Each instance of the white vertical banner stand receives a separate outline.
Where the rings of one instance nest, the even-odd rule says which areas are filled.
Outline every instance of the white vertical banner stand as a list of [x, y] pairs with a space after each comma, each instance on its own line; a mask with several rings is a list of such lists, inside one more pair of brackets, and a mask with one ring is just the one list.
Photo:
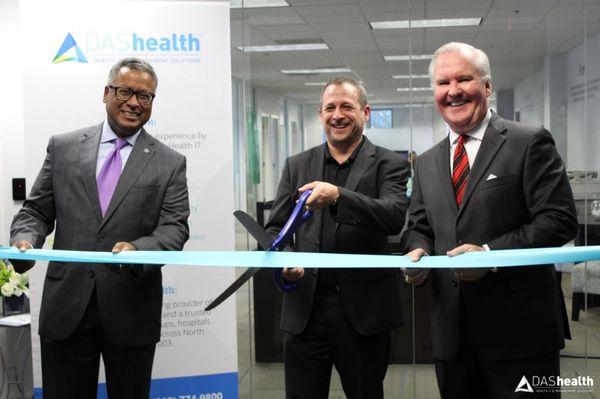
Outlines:
[[[65, 3], [23, 0], [21, 4], [21, 40], [23, 44], [23, 88], [27, 178], [32, 185], [45, 156], [45, 149], [49, 136], [100, 123], [106, 117], [102, 96], [110, 67], [121, 58], [133, 56], [147, 60], [155, 67], [159, 81], [151, 119], [145, 127], [149, 133], [186, 156], [191, 212], [190, 222], [191, 236], [185, 248], [189, 250], [234, 250], [234, 224], [232, 213], [234, 205], [229, 10], [229, 2], [87, 1]], [[234, 277], [234, 269], [224, 268], [178, 267], [166, 265], [163, 269], [163, 295], [162, 340], [158, 344], [154, 363], [151, 399], [210, 399], [237, 398], [237, 357], [235, 300], [229, 300], [211, 312], [204, 312], [204, 308]], [[41, 397], [42, 385], [37, 324], [46, 265], [40, 262], [31, 272], [34, 381], [36, 398]], [[106, 398], [105, 388], [101, 385], [98, 398]], [[51, 249], [53, 240], [50, 236], [45, 246]]]

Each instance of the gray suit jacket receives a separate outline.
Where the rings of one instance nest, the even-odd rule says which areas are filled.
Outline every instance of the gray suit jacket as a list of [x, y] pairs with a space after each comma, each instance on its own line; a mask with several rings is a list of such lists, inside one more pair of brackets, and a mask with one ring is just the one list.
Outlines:
[[[185, 157], [155, 139], [142, 129], [124, 168], [105, 217], [101, 215], [96, 183], [96, 162], [102, 124], [50, 138], [43, 166], [24, 205], [14, 218], [11, 228], [11, 243], [22, 239], [27, 240], [37, 248], [42, 246], [47, 235], [56, 227], [53, 249], [92, 251], [110, 251], [117, 241], [131, 242], [140, 250], [181, 250], [189, 235], [187, 220], [189, 212]], [[134, 266], [122, 268], [104, 264], [87, 264], [51, 262], [48, 267], [43, 292], [39, 329], [40, 336], [54, 340], [64, 340], [72, 334], [82, 318], [95, 287], [102, 326], [110, 340], [117, 345], [144, 345], [157, 342], [160, 338], [162, 295], [162, 278], [160, 266]]]
[[[560, 246], [575, 237], [577, 222], [573, 197], [563, 164], [555, 148], [553, 139], [548, 131], [505, 120], [494, 114], [487, 129], [471, 171], [461, 207], [457, 207], [451, 182], [450, 165], [450, 144], [447, 138], [417, 158], [407, 229], [404, 238], [406, 252], [421, 247], [432, 255], [445, 255], [446, 251], [464, 243], [488, 244], [491, 250]], [[554, 268], [546, 266], [500, 268], [497, 273], [489, 272], [478, 281], [471, 283], [456, 283], [452, 271], [447, 269], [433, 270], [431, 275], [433, 296], [432, 313], [433, 354], [439, 360], [453, 360], [459, 352], [462, 316], [472, 345], [488, 356], [498, 358], [512, 358], [551, 353], [564, 346], [565, 324], [564, 304], [555, 276]], [[461, 300], [466, 314], [461, 316]]]
[[[388, 252], [388, 236], [399, 233], [404, 223], [407, 204], [405, 187], [409, 172], [408, 162], [391, 151], [374, 145], [366, 138], [364, 144], [357, 154], [345, 187], [341, 188], [334, 218], [336, 225], [336, 250], [341, 253], [368, 254], [384, 254]], [[395, 328], [403, 324], [400, 296], [401, 271], [390, 269], [340, 269], [338, 273], [342, 302], [353, 328], [360, 334], [370, 335]], [[289, 158], [286, 162], [266, 229], [272, 234], [279, 232], [290, 215], [298, 197], [298, 187], [316, 180], [323, 181], [325, 153], [325, 143]], [[282, 312], [282, 330], [296, 334], [301, 333], [307, 325], [311, 312], [317, 277], [315, 269], [308, 269], [295, 290], [285, 294]], [[318, 212], [297, 230], [292, 247], [299, 252], [320, 252], [322, 212], [331, 212], [326, 208]]]

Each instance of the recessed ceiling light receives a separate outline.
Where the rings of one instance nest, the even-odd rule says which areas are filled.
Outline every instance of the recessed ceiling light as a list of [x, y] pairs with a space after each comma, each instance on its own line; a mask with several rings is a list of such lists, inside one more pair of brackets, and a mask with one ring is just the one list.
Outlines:
[[230, 9], [249, 8], [254, 8], [275, 7], [287, 7], [290, 5], [284, 0], [230, 0]]
[[430, 91], [433, 89], [430, 87], [414, 87], [410, 88], [397, 88], [397, 91], [400, 92], [419, 91]]
[[325, 82], [305, 82], [304, 85], [307, 86], [323, 86], [327, 83]]
[[422, 74], [420, 75], [393, 75], [392, 78], [395, 79], [429, 79], [429, 75], [427, 74]]
[[351, 69], [343, 67], [331, 67], [329, 68], [324, 68], [302, 69], [297, 69], [281, 70], [282, 73], [287, 74], [305, 74], [328, 73], [347, 73], [351, 72]]
[[423, 54], [421, 55], [392, 55], [384, 56], [384, 60], [387, 61], [403, 61], [414, 60], [412, 61], [419, 60], [428, 60], [433, 58], [433, 55], [429, 55]]
[[482, 18], [458, 18], [454, 19], [436, 19], [414, 20], [404, 20], [388, 21], [370, 22], [371, 29], [395, 29], [418, 28], [450, 27], [473, 26], [478, 26], [481, 24]]
[[321, 50], [328, 50], [329, 48], [326, 43], [307, 43], [305, 44], [283, 44], [275, 45], [253, 46], [237, 47], [238, 50], [245, 52], [273, 52], [296, 51]]

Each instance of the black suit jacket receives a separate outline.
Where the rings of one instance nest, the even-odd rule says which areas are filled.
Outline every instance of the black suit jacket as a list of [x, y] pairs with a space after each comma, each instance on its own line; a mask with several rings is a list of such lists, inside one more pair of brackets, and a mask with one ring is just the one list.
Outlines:
[[[101, 215], [96, 182], [96, 163], [102, 124], [66, 134], [54, 136], [49, 140], [46, 158], [29, 195], [22, 208], [14, 218], [11, 228], [11, 243], [23, 239], [40, 248], [56, 224], [53, 248], [69, 250], [110, 251], [117, 241], [131, 242], [140, 250], [181, 250], [189, 234], [187, 220], [189, 212], [185, 157], [153, 138], [142, 129], [127, 161], [105, 216]], [[83, 317], [92, 293], [96, 289], [99, 313], [103, 328], [108, 338], [116, 345], [147, 345], [160, 341], [162, 297], [162, 281], [161, 268], [156, 266], [134, 266], [122, 269], [107, 264], [98, 264], [50, 262], [45, 279], [40, 315], [39, 332], [41, 336], [53, 340], [64, 340], [73, 333]]]
[[[420, 156], [417, 161], [407, 229], [404, 238], [406, 251], [421, 247], [432, 255], [445, 255], [446, 251], [464, 243], [489, 244], [490, 250], [560, 246], [572, 239], [578, 229], [573, 197], [563, 163], [556, 151], [552, 137], [548, 131], [505, 120], [493, 114], [470, 173], [461, 209], [457, 207], [451, 182], [450, 165], [450, 145], [448, 137]], [[433, 355], [440, 360], [452, 360], [458, 353], [460, 340], [461, 296], [466, 313], [465, 318], [470, 342], [489, 357], [523, 357], [553, 352], [563, 347], [566, 320], [561, 293], [556, 281], [554, 268], [547, 266], [522, 267], [501, 268], [495, 273], [491, 271], [478, 281], [471, 283], [455, 283], [452, 269], [433, 270], [431, 275], [433, 296], [432, 315]]]
[[[407, 203], [405, 194], [409, 168], [408, 162], [393, 152], [374, 145], [366, 139], [356, 157], [345, 188], [341, 188], [334, 219], [337, 223], [336, 232], [339, 252], [362, 254], [387, 254], [388, 236], [399, 233], [403, 225]], [[354, 329], [361, 334], [370, 335], [397, 327], [403, 324], [400, 300], [400, 274], [398, 270], [388, 269], [339, 269], [339, 278], [342, 302]], [[276, 234], [283, 226], [290, 214], [298, 197], [298, 187], [316, 180], [322, 182], [326, 143], [289, 158], [286, 162], [267, 227], [270, 234]], [[284, 295], [282, 315], [282, 330], [299, 335], [305, 328], [311, 312], [317, 277], [315, 269], [308, 269], [295, 290]], [[293, 249], [300, 252], [320, 252], [322, 212], [331, 212], [326, 208], [315, 213], [295, 234]]]

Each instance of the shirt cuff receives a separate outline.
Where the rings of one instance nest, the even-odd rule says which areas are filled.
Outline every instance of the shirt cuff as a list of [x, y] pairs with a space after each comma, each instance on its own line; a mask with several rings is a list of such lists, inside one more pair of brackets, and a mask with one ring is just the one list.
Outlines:
[[[482, 247], [483, 247], [485, 251], [491, 251], [491, 250], [488, 245], [489, 244], [483, 244]], [[489, 269], [494, 273], [496, 273], [498, 272], [498, 268], [497, 267], [493, 267]]]

